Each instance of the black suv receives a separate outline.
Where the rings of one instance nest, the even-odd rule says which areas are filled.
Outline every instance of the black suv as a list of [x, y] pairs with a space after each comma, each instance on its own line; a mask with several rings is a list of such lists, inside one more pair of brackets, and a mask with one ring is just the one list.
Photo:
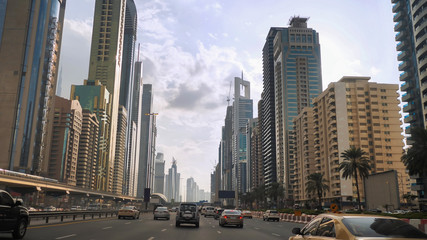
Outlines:
[[194, 224], [197, 228], [199, 227], [199, 223], [200, 217], [197, 205], [193, 203], [181, 203], [177, 211], [176, 220], [176, 227], [180, 227], [181, 222], [182, 223], [187, 223]]
[[9, 193], [3, 190], [0, 190], [0, 232], [12, 232], [13, 238], [18, 239], [22, 239], [26, 233], [27, 227], [29, 223], [29, 213], [27, 209], [22, 206], [22, 202], [19, 200], [15, 201]]

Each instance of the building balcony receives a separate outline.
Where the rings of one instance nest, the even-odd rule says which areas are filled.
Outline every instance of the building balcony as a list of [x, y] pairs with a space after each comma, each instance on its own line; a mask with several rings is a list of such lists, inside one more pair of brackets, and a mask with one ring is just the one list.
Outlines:
[[402, 51], [405, 50], [408, 45], [407, 45], [405, 41], [401, 41], [403, 42], [399, 42], [396, 46], [396, 50], [398, 51]]
[[393, 17], [393, 21], [395, 22], [399, 22], [402, 18], [403, 16], [402, 12], [400, 12], [396, 13]]
[[409, 64], [407, 61], [405, 61], [399, 64], [399, 69], [398, 67], [399, 71], [404, 71], [408, 68]]
[[408, 115], [404, 117], [404, 123], [411, 123], [415, 121], [416, 121], [416, 116], [414, 115]]
[[398, 33], [397, 33], [395, 37], [395, 41], [402, 41], [404, 39], [405, 35], [405, 33], [404, 32], [400, 32]]
[[411, 185], [411, 190], [414, 191], [423, 191], [424, 190], [423, 185]]
[[409, 82], [405, 82], [401, 84], [400, 89], [402, 91], [407, 91], [407, 90], [412, 88], [412, 84], [409, 83]]
[[404, 25], [403, 22], [404, 21], [399, 21], [399, 22], [395, 24], [394, 29], [395, 32], [398, 32], [402, 30]]
[[403, 107], [403, 111], [406, 112], [410, 112], [414, 110], [415, 108], [414, 104], [405, 104]]
[[402, 81], [406, 81], [410, 75], [408, 72], [404, 72], [400, 74], [399, 80]]
[[404, 5], [400, 2], [398, 2], [393, 6], [392, 10], [394, 14], [395, 13], [401, 10], [403, 6]]
[[404, 52], [399, 53], [397, 57], [397, 60], [399, 61], [403, 61], [410, 55], [405, 52], [407, 51], [402, 51]]
[[409, 93], [406, 93], [402, 95], [402, 102], [408, 102], [408, 101], [413, 99], [413, 95]]

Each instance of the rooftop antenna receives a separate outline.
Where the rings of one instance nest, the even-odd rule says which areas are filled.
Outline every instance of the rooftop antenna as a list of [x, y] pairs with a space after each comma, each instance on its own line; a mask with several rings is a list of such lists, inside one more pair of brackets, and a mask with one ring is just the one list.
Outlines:
[[226, 105], [230, 106], [230, 102], [231, 94], [230, 96], [231, 92], [232, 83], [230, 80], [229, 93], [227, 99], [228, 104]]

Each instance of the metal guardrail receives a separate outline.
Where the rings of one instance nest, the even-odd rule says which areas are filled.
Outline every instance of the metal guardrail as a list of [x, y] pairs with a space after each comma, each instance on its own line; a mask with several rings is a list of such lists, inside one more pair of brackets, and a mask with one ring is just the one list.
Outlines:
[[[84, 220], [89, 219], [114, 217], [118, 215], [118, 210], [104, 210], [100, 211], [72, 211], [50, 212], [30, 212], [29, 216], [30, 220], [30, 224], [35, 220], [41, 220], [38, 224], [48, 224], [52, 220], [56, 220], [60, 222], [69, 221]], [[152, 213], [152, 210], [141, 210], [140, 212], [141, 214], [148, 213]]]

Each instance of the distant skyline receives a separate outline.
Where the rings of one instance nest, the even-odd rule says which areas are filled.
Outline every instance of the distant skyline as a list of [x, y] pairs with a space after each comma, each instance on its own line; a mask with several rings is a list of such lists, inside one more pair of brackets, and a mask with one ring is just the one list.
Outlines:
[[[153, 94], [154, 112], [158, 112], [157, 152], [164, 152], [167, 170], [171, 165], [172, 157], [176, 159], [181, 177], [185, 179], [193, 177], [201, 189], [210, 190], [210, 174], [218, 160], [218, 146], [221, 136], [221, 127], [224, 123], [230, 84], [235, 77], [240, 77], [243, 71], [244, 79], [251, 82], [251, 97], [254, 101], [254, 116], [262, 90], [262, 49], [270, 27], [287, 27], [289, 19], [293, 16], [309, 17], [308, 26], [318, 32], [321, 46], [323, 89], [326, 89], [329, 83], [338, 81], [342, 76], [370, 76], [372, 82], [399, 84], [399, 76], [393, 18], [391, 1], [347, 0], [305, 0], [281, 1], [267, 0], [263, 1], [249, 0], [218, 1], [204, 0], [157, 0], [149, 1], [135, 0], [138, 13], [138, 28], [137, 43], [141, 43], [140, 59], [144, 63], [143, 84], [153, 84]], [[88, 75], [91, 35], [95, 0], [76, 0], [67, 2], [60, 65], [62, 72], [62, 91], [61, 96], [69, 98], [71, 84], [82, 84]]]

